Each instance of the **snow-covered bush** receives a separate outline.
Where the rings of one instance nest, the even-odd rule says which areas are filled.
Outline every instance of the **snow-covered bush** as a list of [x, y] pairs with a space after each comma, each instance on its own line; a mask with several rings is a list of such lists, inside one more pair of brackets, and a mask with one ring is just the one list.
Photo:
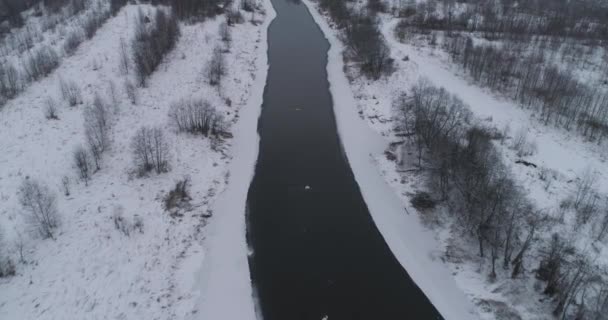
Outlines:
[[517, 156], [521, 157], [534, 155], [537, 151], [537, 146], [535, 141], [531, 140], [528, 136], [528, 128], [522, 126], [517, 132], [513, 138], [511, 148], [516, 152]]
[[189, 183], [189, 178], [186, 177], [182, 180], [178, 181], [173, 189], [169, 191], [167, 195], [164, 199], [164, 206], [166, 210], [171, 210], [174, 208], [178, 207], [178, 208], [183, 206], [183, 204], [189, 202], [191, 198], [188, 191]]
[[34, 81], [46, 76], [49, 74], [59, 66], [59, 57], [55, 51], [55, 50], [48, 46], [44, 46], [32, 53], [25, 59], [24, 64], [24, 68], [26, 75], [30, 81]]
[[46, 119], [53, 120], [58, 120], [59, 118], [58, 116], [57, 105], [55, 101], [52, 97], [48, 97], [45, 102], [45, 115]]
[[138, 130], [132, 139], [131, 146], [132, 149], [134, 162], [139, 174], [143, 175], [153, 170], [158, 174], [166, 172], [170, 169], [169, 164], [170, 151], [168, 142], [166, 141], [163, 129], [159, 127], [146, 127], [144, 126]]
[[207, 101], [200, 99], [182, 99], [172, 104], [169, 113], [169, 117], [178, 130], [195, 134], [201, 134], [205, 136], [217, 135], [224, 131], [223, 117]]
[[126, 236], [130, 236], [132, 231], [138, 231], [139, 233], [143, 233], [144, 224], [143, 220], [140, 216], [136, 215], [131, 220], [124, 216], [124, 208], [121, 206], [115, 206], [112, 218], [113, 222], [116, 230], [119, 230], [122, 234]]
[[59, 82], [59, 87], [62, 98], [72, 107], [82, 103], [82, 96], [80, 88], [75, 81], [71, 80], [66, 80], [60, 77]]
[[48, 187], [33, 179], [25, 179], [19, 189], [19, 197], [21, 205], [23, 206], [26, 219], [29, 224], [38, 234], [44, 238], [54, 238], [54, 232], [59, 224], [59, 216], [56, 205], [56, 196]]

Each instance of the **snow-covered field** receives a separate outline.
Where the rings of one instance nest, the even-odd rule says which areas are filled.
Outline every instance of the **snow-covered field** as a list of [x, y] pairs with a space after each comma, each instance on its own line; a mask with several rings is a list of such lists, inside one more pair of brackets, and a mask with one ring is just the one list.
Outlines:
[[[577, 183], [585, 172], [591, 170], [597, 180], [596, 189], [601, 194], [608, 194], [608, 148], [584, 140], [575, 134], [540, 124], [529, 111], [469, 82], [456, 67], [450, 65], [445, 53], [427, 48], [421, 48], [399, 42], [392, 31], [399, 20], [387, 14], [380, 15], [380, 28], [390, 48], [395, 65], [394, 73], [375, 82], [357, 74], [356, 67], [347, 65], [346, 74], [342, 71], [341, 42], [336, 39], [337, 29], [328, 26], [326, 16], [319, 15], [317, 10], [311, 9], [331, 43], [329, 74], [341, 138], [358, 182], [375, 221], [393, 251], [417, 283], [447, 319], [471, 319], [455, 301], [473, 305], [482, 319], [551, 319], [551, 306], [539, 291], [541, 285], [530, 271], [538, 265], [527, 265], [528, 272], [521, 279], [511, 280], [509, 272], [499, 270], [498, 281], [489, 282], [490, 264], [477, 256], [475, 244], [454, 225], [454, 219], [444, 212], [437, 212], [430, 216], [418, 213], [409, 205], [413, 193], [426, 188], [424, 174], [413, 169], [416, 163], [405, 154], [404, 165], [400, 166], [386, 158], [383, 153], [390, 143], [402, 141], [394, 132], [395, 118], [394, 102], [402, 92], [407, 92], [422, 77], [458, 96], [469, 105], [477, 122], [503, 130], [508, 127], [505, 143], [497, 145], [515, 180], [540, 210], [561, 221], [543, 231], [540, 237], [546, 239], [555, 231], [602, 266], [608, 264], [608, 251], [603, 243], [596, 242], [591, 231], [593, 224], [575, 229], [574, 213], [569, 212], [560, 220], [560, 202], [573, 194]], [[527, 132], [529, 142], [536, 146], [536, 153], [521, 157], [511, 147], [514, 137], [521, 131]], [[391, 203], [383, 185], [374, 179], [375, 170], [379, 170], [387, 183], [392, 187], [391, 194], [400, 196], [400, 204]], [[367, 131], [357, 123], [361, 119], [379, 135], [373, 139], [361, 133]], [[534, 163], [538, 168], [528, 167], [514, 162], [521, 159]], [[357, 111], [359, 119], [352, 119]], [[467, 298], [460, 296], [463, 291]]]
[[[0, 319], [172, 319], [197, 314], [198, 298], [192, 279], [206, 256], [207, 224], [220, 224], [227, 228], [237, 228], [219, 214], [227, 212], [214, 203], [232, 177], [228, 165], [248, 141], [257, 151], [252, 125], [257, 117], [266, 70], [266, 29], [270, 16], [258, 11], [256, 24], [249, 21], [231, 27], [232, 41], [226, 56], [229, 70], [222, 83], [221, 92], [207, 83], [204, 71], [214, 49], [221, 41], [218, 31], [222, 16], [200, 23], [181, 26], [181, 36], [175, 49], [169, 53], [144, 88], [137, 88], [137, 104], [130, 103], [124, 88], [125, 79], [132, 77], [132, 71], [125, 75], [119, 68], [121, 37], [128, 43], [133, 35], [133, 25], [138, 10], [148, 13], [152, 7], [145, 5], [128, 5], [99, 29], [93, 38], [84, 42], [73, 56], [67, 57], [51, 75], [34, 83], [0, 110], [0, 227], [4, 229], [7, 253], [16, 263], [19, 259], [18, 246], [23, 242], [25, 263], [17, 263], [15, 277], [0, 278]], [[83, 110], [85, 105], [91, 104], [96, 94], [116, 103], [111, 118], [110, 149], [102, 157], [101, 170], [95, 173], [87, 186], [78, 179], [73, 164], [72, 153], [76, 145], [84, 143]], [[213, 149], [208, 139], [177, 132], [168, 121], [169, 104], [183, 98], [204, 98], [223, 113], [236, 136]], [[26, 228], [17, 192], [26, 177], [42, 181], [56, 194], [61, 221], [55, 240], [33, 238]], [[164, 128], [171, 147], [170, 172], [139, 178], [134, 172], [130, 143], [135, 131], [146, 124]], [[193, 209], [173, 218], [162, 208], [162, 199], [178, 180], [190, 177]], [[82, 90], [83, 104], [71, 108], [61, 98], [58, 78], [73, 80]], [[143, 232], [133, 231], [128, 237], [115, 228], [113, 218], [115, 212], [121, 212], [127, 221], [134, 221], [136, 216], [143, 220]], [[59, 103], [58, 120], [45, 119], [45, 101], [50, 97]], [[249, 164], [236, 176], [247, 181], [254, 170], [250, 153]], [[62, 184], [63, 177], [69, 178], [70, 195], [65, 197]], [[247, 121], [247, 128], [242, 128], [239, 119]], [[213, 236], [221, 233], [214, 227]], [[270, 5], [265, 1], [262, 11]]]

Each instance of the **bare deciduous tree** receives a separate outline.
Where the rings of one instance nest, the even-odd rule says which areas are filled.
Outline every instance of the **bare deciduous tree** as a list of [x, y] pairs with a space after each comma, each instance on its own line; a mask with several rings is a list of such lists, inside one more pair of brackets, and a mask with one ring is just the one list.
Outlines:
[[132, 140], [131, 145], [135, 164], [141, 176], [142, 175], [153, 170], [158, 174], [169, 171], [169, 160], [170, 152], [169, 145], [165, 138], [163, 130], [158, 127], [141, 127], [136, 133]]
[[59, 217], [56, 205], [56, 198], [49, 188], [35, 180], [26, 178], [23, 182], [19, 190], [19, 197], [21, 204], [25, 210], [26, 218], [28, 222], [36, 231], [40, 235], [44, 238], [54, 238], [54, 232], [59, 224]]
[[87, 186], [90, 179], [90, 172], [89, 157], [87, 152], [85, 148], [81, 146], [77, 146], [73, 153], [74, 165], [77, 170], [78, 175], [85, 183]]

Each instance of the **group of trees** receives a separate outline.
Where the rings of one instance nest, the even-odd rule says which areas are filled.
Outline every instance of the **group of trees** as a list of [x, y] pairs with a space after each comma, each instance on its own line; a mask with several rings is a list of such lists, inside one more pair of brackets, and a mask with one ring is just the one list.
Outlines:
[[77, 176], [87, 184], [94, 172], [101, 169], [101, 162], [103, 153], [108, 150], [110, 142], [109, 137], [109, 132], [113, 123], [112, 118], [112, 109], [116, 111], [116, 107], [112, 108], [99, 93], [97, 93], [92, 104], [86, 106], [83, 113], [84, 123], [84, 128], [86, 147], [82, 145], [78, 145], [74, 150], [72, 156], [74, 166], [76, 170]]
[[[14, 49], [24, 53], [17, 59], [17, 65], [6, 59], [0, 60], [0, 105], [13, 98], [31, 83], [47, 76], [59, 67], [61, 60], [61, 54], [55, 49], [47, 45], [36, 46], [37, 43], [42, 41], [42, 37], [36, 37], [28, 26], [19, 30], [4, 41], [0, 51], [9, 52]], [[110, 16], [109, 7], [98, 1], [97, 5], [90, 8], [66, 36], [62, 48], [66, 56], [72, 55], [83, 41], [91, 38]], [[75, 1], [71, 1], [71, 6], [76, 6]], [[77, 12], [84, 12], [85, 6]]]
[[144, 86], [148, 77], [150, 76], [162, 61], [164, 55], [173, 49], [180, 35], [179, 23], [176, 16], [172, 10], [168, 12], [161, 8], [155, 8], [155, 16], [151, 19], [140, 10], [135, 26], [135, 35], [132, 41], [132, 55], [138, 84]]
[[[429, 186], [439, 200], [448, 202], [456, 218], [467, 232], [476, 239], [480, 257], [487, 257], [490, 263], [490, 279], [497, 276], [497, 265], [510, 271], [513, 278], [520, 276], [527, 264], [523, 261], [535, 249], [545, 246], [550, 247], [555, 244], [544, 242], [537, 237], [538, 231], [546, 227], [550, 220], [546, 215], [536, 209], [514, 181], [493, 141], [504, 137], [494, 128], [481, 127], [471, 122], [471, 114], [466, 105], [457, 97], [440, 88], [435, 87], [427, 81], [422, 80], [411, 89], [411, 95], [402, 95], [397, 104], [400, 115], [399, 129], [418, 148], [419, 166], [428, 166]], [[590, 262], [586, 253], [576, 251], [575, 247], [567, 247], [558, 258], [542, 249], [537, 274], [538, 278], [546, 282], [546, 294], [555, 297], [556, 303], [555, 314], [559, 316], [569, 315], [573, 313], [590, 315], [608, 308], [606, 274]], [[588, 181], [581, 183], [574, 201], [582, 208], [589, 204], [592, 198]], [[551, 241], [564, 241], [557, 236]]]
[[373, 10], [359, 10], [352, 9], [348, 6], [346, 1], [323, 0], [319, 0], [319, 4], [320, 8], [329, 14], [338, 27], [342, 29], [344, 33], [344, 40], [348, 50], [345, 54], [347, 58], [358, 63], [362, 73], [372, 79], [377, 79], [386, 74], [392, 72], [392, 67], [393, 61], [390, 55], [390, 50], [385, 41], [378, 27], [378, 19], [374, 10], [381, 10], [382, 6], [372, 6]]
[[150, 0], [154, 4], [158, 3], [170, 6], [175, 14], [181, 19], [188, 20], [196, 20], [203, 19], [214, 16], [223, 12], [224, 8], [227, 8], [232, 1], [230, 0], [207, 0], [203, 1], [197, 0]]
[[569, 130], [575, 128], [584, 136], [594, 140], [600, 141], [608, 135], [608, 94], [586, 85], [577, 80], [576, 75], [567, 70], [563, 70], [547, 61], [543, 52], [526, 55], [522, 47], [513, 46], [509, 48], [505, 46], [499, 47], [492, 45], [474, 45], [472, 40], [467, 37], [455, 37], [446, 42], [446, 47], [453, 60], [461, 65], [470, 75], [472, 79], [478, 83], [510, 96], [524, 107], [537, 109], [539, 120], [546, 124], [553, 124]]
[[437, 1], [431, 0], [417, 3], [410, 1], [399, 8], [403, 16], [408, 16], [403, 22], [409, 26], [424, 30], [433, 30], [479, 32], [490, 38], [503, 37], [511, 37], [527, 39], [534, 35], [582, 38], [587, 39], [608, 39], [608, 24], [605, 18], [608, 14], [608, 6], [595, 0], [571, 1], [552, 0], [548, 1], [528, 1], [524, 3], [512, 0], [491, 1], [483, 0], [468, 1], [463, 3], [452, 0]]

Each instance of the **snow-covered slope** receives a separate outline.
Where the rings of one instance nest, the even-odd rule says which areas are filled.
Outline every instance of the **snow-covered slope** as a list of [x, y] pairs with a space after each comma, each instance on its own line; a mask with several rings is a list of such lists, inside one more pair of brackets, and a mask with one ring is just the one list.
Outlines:
[[[119, 67], [120, 38], [130, 41], [137, 10], [150, 11], [151, 7], [144, 5], [128, 5], [101, 27], [92, 39], [83, 43], [73, 56], [65, 58], [60, 67], [49, 76], [33, 84], [0, 111], [0, 224], [6, 233], [10, 256], [16, 262], [18, 255], [14, 241], [25, 239], [25, 263], [17, 263], [17, 276], [0, 279], [0, 319], [173, 319], [196, 313], [190, 278], [195, 271], [192, 260], [200, 261], [204, 256], [205, 224], [215, 222], [215, 217], [207, 219], [217, 195], [224, 189], [229, 178], [228, 164], [232, 158], [232, 139], [213, 149], [208, 139], [177, 133], [168, 122], [168, 109], [171, 103], [182, 98], [204, 98], [221, 111], [229, 123], [237, 123], [242, 108], [259, 109], [249, 98], [260, 89], [258, 67], [266, 65], [256, 57], [265, 54], [264, 37], [266, 24], [245, 22], [232, 27], [232, 42], [225, 59], [230, 62], [220, 93], [205, 80], [204, 70], [214, 48], [221, 42], [217, 29], [224, 18], [220, 17], [201, 23], [181, 26], [181, 36], [175, 48], [148, 81], [147, 87], [137, 90], [137, 104], [131, 104], [124, 90], [124, 81], [133, 74], [123, 74]], [[72, 152], [75, 146], [84, 142], [83, 105], [91, 104], [96, 92], [110, 101], [112, 82], [117, 103], [112, 119], [110, 150], [103, 155], [100, 171], [94, 174], [88, 186], [78, 179], [73, 165]], [[57, 195], [61, 222], [55, 241], [31, 238], [25, 229], [17, 194], [18, 187], [27, 176], [45, 182]], [[171, 172], [140, 178], [134, 175], [130, 143], [135, 131], [145, 124], [164, 127], [171, 147]], [[180, 217], [172, 217], [162, 207], [162, 197], [184, 176], [190, 177], [193, 209]], [[58, 83], [59, 77], [75, 81], [82, 90], [84, 104], [71, 108], [61, 100]], [[144, 221], [143, 233], [133, 232], [128, 237], [115, 229], [112, 217], [119, 210], [128, 221], [138, 216]], [[49, 96], [60, 103], [58, 120], [47, 120], [44, 115], [45, 101]], [[62, 180], [66, 175], [70, 181], [70, 196], [63, 196]], [[242, 133], [237, 131], [236, 142]]]

